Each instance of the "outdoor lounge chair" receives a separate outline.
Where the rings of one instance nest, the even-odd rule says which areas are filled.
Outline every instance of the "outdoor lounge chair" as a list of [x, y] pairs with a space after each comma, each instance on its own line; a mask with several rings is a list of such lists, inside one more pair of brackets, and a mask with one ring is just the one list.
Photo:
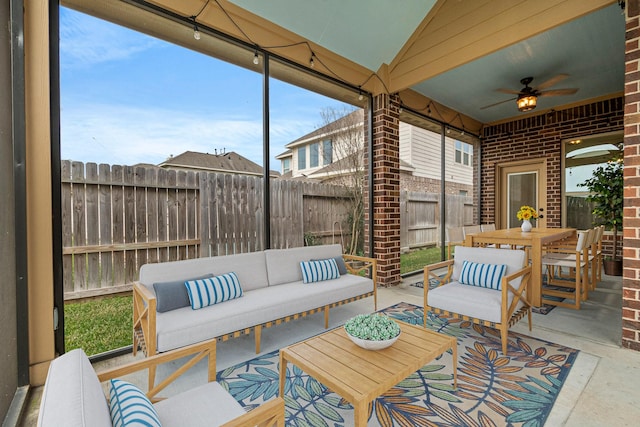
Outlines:
[[[428, 311], [473, 322], [500, 330], [503, 354], [507, 354], [508, 329], [527, 314], [530, 331], [531, 329], [531, 305], [527, 297], [527, 290], [530, 283], [531, 267], [526, 265], [527, 259], [524, 251], [518, 250], [458, 246], [453, 259], [429, 265], [424, 268], [424, 324], [426, 328]], [[436, 279], [439, 283], [435, 289], [429, 290], [429, 279]], [[445, 268], [447, 272], [441, 277], [438, 273]], [[498, 269], [504, 266], [500, 275]]]
[[[269, 401], [248, 413], [215, 379], [215, 374], [209, 374], [208, 382], [162, 400], [157, 394], [202, 359], [208, 358], [209, 372], [215, 372], [216, 339], [210, 341], [153, 356], [96, 374], [86, 354], [80, 349], [73, 350], [53, 360], [50, 366], [42, 397], [38, 421], [38, 427], [93, 427], [112, 426], [112, 420], [133, 422], [139, 421], [138, 425], [187, 426], [191, 427], [206, 426], [241, 427], [247, 426], [270, 427], [284, 427], [284, 400], [279, 397]], [[133, 384], [115, 378], [189, 356], [192, 356], [156, 387], [144, 394]], [[113, 380], [110, 384], [110, 402], [106, 399], [101, 382]]]

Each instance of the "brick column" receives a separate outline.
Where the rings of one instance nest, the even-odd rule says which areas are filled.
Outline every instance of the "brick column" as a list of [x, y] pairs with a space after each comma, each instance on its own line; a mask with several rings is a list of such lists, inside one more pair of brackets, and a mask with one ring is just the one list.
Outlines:
[[378, 264], [377, 276], [379, 285], [387, 286], [394, 285], [400, 283], [400, 209], [399, 138], [399, 106], [398, 97], [381, 94], [374, 97], [373, 104], [373, 165], [374, 227], [373, 231], [374, 251]]
[[640, 50], [639, 46], [640, 36], [640, 0], [628, 0], [626, 11], [626, 40], [625, 73], [624, 162], [624, 198], [625, 202], [623, 226], [623, 285], [622, 318], [622, 346], [628, 348], [640, 351], [640, 192]]

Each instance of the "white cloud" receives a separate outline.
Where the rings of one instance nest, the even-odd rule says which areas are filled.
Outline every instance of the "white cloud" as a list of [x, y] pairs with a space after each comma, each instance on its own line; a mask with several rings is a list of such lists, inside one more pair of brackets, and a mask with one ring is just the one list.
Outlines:
[[[177, 155], [185, 151], [213, 153], [217, 150], [234, 151], [262, 165], [262, 136], [263, 128], [261, 119], [218, 114], [214, 117], [201, 112], [198, 116], [188, 112], [157, 108], [142, 108], [123, 105], [83, 104], [81, 108], [66, 108], [61, 113], [61, 159], [89, 162], [128, 165], [139, 163], [159, 164], [171, 155]], [[282, 141], [280, 148], [275, 148], [274, 156], [283, 151], [285, 144], [309, 132], [313, 125], [303, 121], [285, 119], [271, 124], [271, 137]], [[272, 163], [271, 168], [277, 167], [278, 163]]]
[[65, 15], [60, 19], [60, 33], [61, 67], [72, 67], [87, 66], [110, 61], [126, 59], [138, 53], [162, 44], [150, 37], [84, 14], [62, 8], [61, 13]]

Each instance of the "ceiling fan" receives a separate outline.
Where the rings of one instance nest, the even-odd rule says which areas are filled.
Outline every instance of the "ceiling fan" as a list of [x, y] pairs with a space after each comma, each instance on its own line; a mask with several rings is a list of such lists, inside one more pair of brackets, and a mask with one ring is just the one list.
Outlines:
[[520, 80], [524, 87], [519, 91], [501, 88], [495, 90], [504, 93], [517, 95], [517, 97], [505, 100], [482, 107], [484, 109], [496, 106], [509, 101], [516, 100], [519, 111], [524, 112], [532, 110], [537, 107], [537, 97], [558, 96], [575, 94], [579, 89], [573, 88], [549, 90], [544, 90], [558, 83], [568, 77], [568, 74], [559, 74], [542, 83], [535, 88], [528, 86], [533, 81], [533, 77], [527, 77]]

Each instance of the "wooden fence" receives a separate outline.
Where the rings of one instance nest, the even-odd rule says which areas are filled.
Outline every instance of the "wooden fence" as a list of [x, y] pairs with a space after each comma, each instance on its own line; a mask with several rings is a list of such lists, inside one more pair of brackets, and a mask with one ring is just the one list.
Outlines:
[[[168, 170], [150, 166], [123, 166], [63, 161], [61, 167], [63, 258], [63, 286], [66, 299], [81, 298], [129, 290], [137, 278], [140, 266], [149, 263], [258, 251], [264, 248], [263, 238], [263, 178], [252, 176]], [[344, 189], [337, 186], [295, 181], [273, 180], [271, 184], [271, 248], [303, 247], [305, 234], [315, 236], [315, 243], [348, 242], [349, 235], [337, 236], [336, 231], [344, 228], [347, 215]]]
[[[61, 167], [63, 266], [63, 286], [66, 299], [82, 298], [130, 290], [142, 264], [257, 251], [262, 250], [264, 229], [263, 178], [250, 176], [160, 169], [154, 166], [123, 166], [63, 161]], [[271, 180], [271, 248], [299, 247], [308, 244], [340, 243], [346, 248], [350, 242], [348, 193], [340, 186], [289, 180]], [[401, 191], [401, 239], [403, 248], [435, 245], [439, 237], [439, 195]], [[468, 224], [472, 213], [471, 197], [446, 196], [448, 226]]]
[[[401, 248], [410, 249], [429, 246], [438, 246], [441, 237], [440, 218], [441, 194], [400, 191], [401, 224]], [[445, 208], [446, 228], [473, 224], [473, 198], [469, 196], [451, 195], [445, 195]]]

